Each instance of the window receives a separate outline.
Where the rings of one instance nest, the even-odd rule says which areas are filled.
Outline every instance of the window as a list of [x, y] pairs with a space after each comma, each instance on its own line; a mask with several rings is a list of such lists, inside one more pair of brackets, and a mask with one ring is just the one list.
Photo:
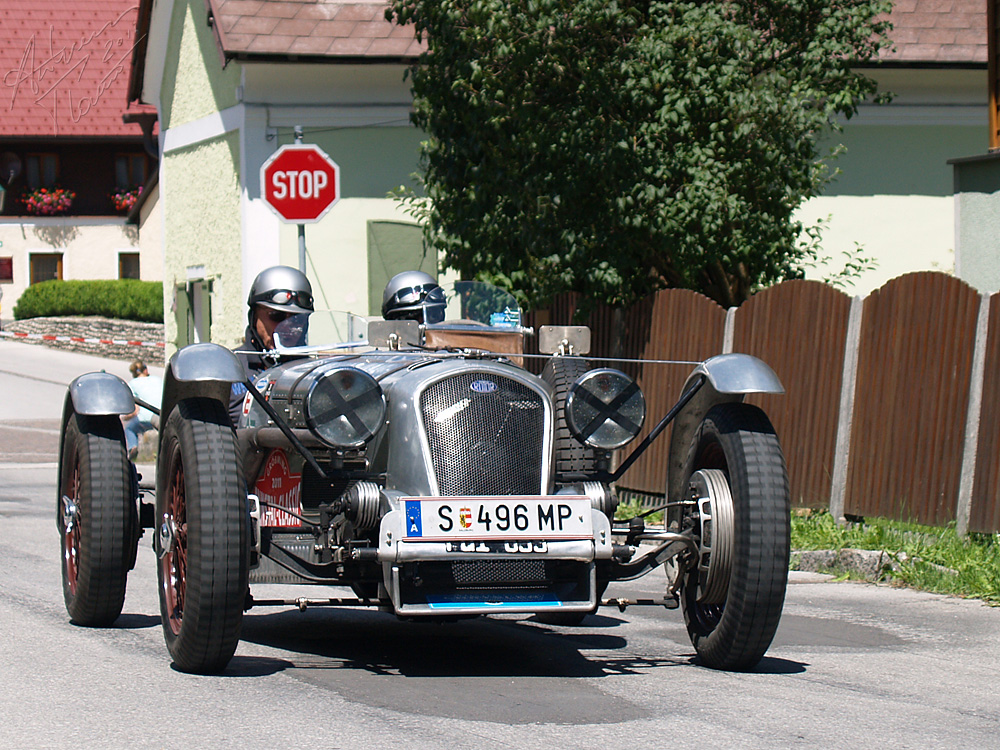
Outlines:
[[175, 312], [178, 328], [176, 345], [179, 349], [189, 344], [210, 341], [211, 304], [212, 280], [194, 279], [175, 288]]
[[139, 253], [131, 252], [123, 252], [119, 254], [119, 279], [140, 279], [140, 258]]
[[30, 274], [30, 284], [34, 284], [54, 279], [61, 280], [63, 277], [62, 258], [62, 253], [34, 253], [29, 256]]
[[28, 189], [33, 190], [43, 187], [51, 187], [55, 185], [59, 177], [59, 159], [57, 155], [52, 153], [28, 153], [25, 159], [25, 176]]
[[147, 178], [147, 158], [141, 154], [118, 154], [116, 158], [116, 188], [121, 189], [128, 189], [144, 185]]
[[13, 283], [13, 261], [12, 257], [0, 257], [0, 283]]

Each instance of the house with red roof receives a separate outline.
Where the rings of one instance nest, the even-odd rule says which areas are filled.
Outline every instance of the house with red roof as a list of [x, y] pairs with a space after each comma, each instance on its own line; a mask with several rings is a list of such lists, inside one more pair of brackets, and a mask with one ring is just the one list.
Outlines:
[[30, 284], [49, 279], [141, 278], [158, 280], [162, 263], [159, 247], [140, 247], [138, 228], [126, 218], [144, 185], [155, 173], [157, 151], [154, 137], [155, 109], [127, 105], [126, 91], [134, 47], [138, 6], [133, 0], [7, 0], [0, 7], [0, 279], [4, 292], [4, 316], [8, 317], [19, 294]]
[[304, 227], [305, 269], [314, 286], [317, 307], [367, 314], [379, 311], [383, 284], [401, 267], [421, 267], [436, 273], [436, 257], [424, 254], [419, 226], [388, 193], [403, 184], [410, 185], [418, 164], [420, 133], [410, 124], [411, 94], [403, 74], [421, 50], [411, 30], [398, 28], [384, 20], [384, 3], [326, 0], [141, 0], [136, 38], [140, 40], [130, 78], [129, 101], [153, 104], [159, 115], [159, 203], [163, 219], [159, 230], [164, 253], [165, 304], [176, 313], [165, 322], [168, 348], [204, 339], [234, 345], [243, 339], [248, 288], [258, 271], [275, 263], [299, 266], [298, 226], [282, 222], [261, 200], [260, 167], [282, 146], [294, 143], [299, 132], [303, 143], [319, 146], [340, 168], [340, 201], [318, 222]]
[[[166, 302], [177, 318], [167, 321], [168, 346], [203, 339], [236, 344], [245, 324], [245, 299], [251, 280], [260, 269], [276, 262], [298, 265], [298, 235], [295, 225], [282, 223], [261, 199], [260, 168], [281, 146], [297, 141], [317, 144], [341, 166], [341, 201], [320, 221], [305, 228], [305, 269], [314, 285], [319, 306], [374, 315], [383, 283], [396, 270], [420, 266], [434, 273], [437, 259], [423, 250], [415, 221], [387, 194], [417, 171], [420, 135], [410, 124], [411, 93], [403, 75], [422, 50], [411, 30], [387, 23], [381, 0], [141, 0], [128, 100], [154, 106], [159, 115], [161, 225]], [[895, 96], [889, 105], [867, 105], [827, 142], [841, 154], [831, 165], [837, 172], [822, 196], [807, 203], [798, 214], [805, 224], [823, 227], [823, 247], [832, 260], [808, 272], [818, 279], [843, 265], [842, 253], [859, 247], [878, 264], [855, 280], [854, 292], [863, 293], [904, 272], [929, 269], [955, 270], [955, 207], [950, 160], [983, 152], [987, 141], [987, 56], [985, 7], [971, 0], [898, 0], [892, 13], [894, 46], [865, 71]]]

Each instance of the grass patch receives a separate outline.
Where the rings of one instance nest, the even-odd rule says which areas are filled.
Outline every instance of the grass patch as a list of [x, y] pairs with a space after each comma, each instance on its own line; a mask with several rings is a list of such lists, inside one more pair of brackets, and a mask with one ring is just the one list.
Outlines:
[[[637, 495], [626, 495], [621, 498], [615, 513], [615, 520], [625, 521], [648, 512], [653, 505], [642, 497]], [[664, 511], [658, 510], [644, 516], [645, 525], [663, 525]], [[663, 503], [662, 499], [655, 499], [654, 502]]]
[[890, 581], [921, 590], [981, 599], [993, 605], [1000, 605], [1000, 535], [972, 534], [961, 538], [952, 526], [941, 528], [879, 519], [839, 526], [828, 512], [795, 512], [792, 517], [792, 550], [838, 550], [848, 548], [884, 551], [898, 563], [898, 568], [887, 574]]

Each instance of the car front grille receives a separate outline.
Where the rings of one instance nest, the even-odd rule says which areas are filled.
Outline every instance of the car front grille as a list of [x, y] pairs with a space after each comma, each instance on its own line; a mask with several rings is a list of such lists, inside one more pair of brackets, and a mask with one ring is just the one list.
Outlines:
[[465, 372], [430, 385], [422, 394], [421, 411], [440, 494], [444, 496], [471, 495], [508, 495], [537, 494], [542, 491], [542, 455], [545, 414], [543, 399], [538, 393], [515, 380], [491, 373]]
[[549, 569], [555, 567], [552, 561], [528, 559], [512, 559], [514, 560], [451, 561], [450, 572], [454, 586], [458, 588], [474, 586], [483, 587], [500, 584], [509, 585], [542, 585], [551, 583], [555, 576]]
[[454, 560], [429, 561], [402, 564], [399, 572], [400, 602], [405, 606], [451, 606], [490, 607], [496, 605], [521, 605], [590, 603], [593, 563], [554, 559], [501, 559], [497, 560]]

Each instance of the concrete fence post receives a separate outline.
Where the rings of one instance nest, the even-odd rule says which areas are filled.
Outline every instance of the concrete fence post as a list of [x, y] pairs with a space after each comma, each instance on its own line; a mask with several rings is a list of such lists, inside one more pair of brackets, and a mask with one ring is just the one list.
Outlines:
[[972, 367], [970, 377], [968, 407], [965, 424], [965, 437], [962, 458], [958, 498], [956, 509], [956, 531], [961, 536], [967, 535], [968, 531], [974, 487], [985, 374], [986, 349], [988, 334], [990, 299], [990, 294], [981, 294], [977, 323]]
[[843, 372], [840, 399], [840, 405], [835, 444], [831, 482], [829, 510], [832, 516], [839, 523], [845, 522], [844, 514], [847, 486], [848, 469], [851, 447], [851, 435], [857, 379], [858, 360], [863, 312], [863, 297], [854, 297], [851, 302], [845, 341]]
[[735, 321], [737, 312], [739, 308], [734, 306], [727, 309], [724, 324], [722, 354], [728, 354], [733, 352], [735, 331]]

